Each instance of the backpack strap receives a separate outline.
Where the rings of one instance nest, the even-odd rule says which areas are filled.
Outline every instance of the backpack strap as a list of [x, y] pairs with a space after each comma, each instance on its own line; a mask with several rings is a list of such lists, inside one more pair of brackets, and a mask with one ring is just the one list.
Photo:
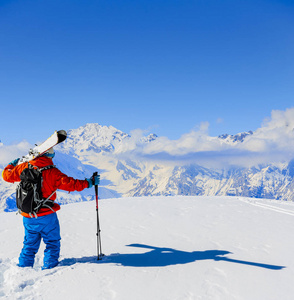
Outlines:
[[51, 206], [47, 205], [47, 203], [48, 201], [51, 205], [52, 204], [55, 202], [49, 198], [54, 194], [54, 192], [55, 194], [57, 190], [56, 190], [54, 191], [53, 191], [51, 195], [46, 198], [43, 202], [42, 206], [45, 207], [46, 207], [52, 210], [53, 211], [54, 211]]
[[[34, 167], [29, 161], [28, 163], [28, 167], [29, 169], [33, 169]], [[37, 167], [36, 167], [37, 169], [39, 168]]]
[[56, 166], [54, 165], [49, 165], [42, 168], [39, 168], [39, 172], [40, 170], [41, 172], [45, 170], [51, 169], [52, 168], [56, 168]]
[[[53, 204], [54, 202], [55, 201], [48, 199], [55, 193], [56, 193], [57, 190], [56, 190], [52, 192], [52, 194], [45, 199], [40, 200], [38, 204], [37, 209], [39, 209], [41, 207], [45, 207], [50, 209], [54, 212], [55, 212], [50, 205], [46, 204], [48, 203]], [[35, 218], [37, 218], [37, 215], [34, 211]]]
[[41, 172], [48, 169], [55, 168], [56, 168], [56, 165], [50, 165], [40, 168], [38, 166], [32, 165], [29, 161], [28, 164], [28, 168], [33, 169], [33, 168], [39, 170]]

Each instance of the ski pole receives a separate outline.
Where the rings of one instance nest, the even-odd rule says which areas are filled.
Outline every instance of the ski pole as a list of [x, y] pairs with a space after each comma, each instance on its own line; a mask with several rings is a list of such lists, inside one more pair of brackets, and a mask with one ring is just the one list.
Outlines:
[[[98, 185], [93, 186], [95, 187], [96, 205], [97, 223], [97, 234], [96, 232], [97, 238], [97, 260], [100, 260], [103, 255], [102, 253], [101, 240], [100, 231], [101, 233], [99, 221], [98, 206]], [[93, 178], [98, 175], [98, 172], [94, 172], [93, 174]]]

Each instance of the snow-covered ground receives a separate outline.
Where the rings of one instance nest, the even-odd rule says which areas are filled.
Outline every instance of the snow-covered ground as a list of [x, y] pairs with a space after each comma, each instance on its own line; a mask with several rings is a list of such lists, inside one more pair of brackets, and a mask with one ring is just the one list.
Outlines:
[[265, 300], [293, 299], [294, 289], [294, 245], [293, 241], [294, 223], [294, 203], [231, 197], [168, 197], [119, 198], [100, 200], [99, 211], [101, 228], [102, 248], [106, 255], [101, 262], [96, 260], [96, 211], [94, 202], [84, 202], [62, 206], [58, 214], [61, 225], [62, 237], [61, 263], [54, 269], [42, 271], [41, 267], [44, 245], [36, 256], [36, 267], [21, 269], [16, 266], [18, 254], [22, 246], [23, 233], [22, 218], [14, 212], [0, 214], [0, 299], [78, 299], [159, 300], [224, 299]]

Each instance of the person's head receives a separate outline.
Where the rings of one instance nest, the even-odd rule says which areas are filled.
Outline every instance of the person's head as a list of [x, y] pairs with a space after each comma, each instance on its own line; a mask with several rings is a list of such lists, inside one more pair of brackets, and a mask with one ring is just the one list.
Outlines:
[[54, 149], [52, 148], [51, 148], [47, 150], [43, 155], [52, 159], [53, 159], [53, 158], [55, 155]]

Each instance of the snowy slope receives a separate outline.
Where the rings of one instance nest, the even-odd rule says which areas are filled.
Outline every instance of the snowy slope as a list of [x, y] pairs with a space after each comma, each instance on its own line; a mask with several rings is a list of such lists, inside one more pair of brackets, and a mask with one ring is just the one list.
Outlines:
[[160, 197], [123, 198], [100, 200], [100, 215], [102, 248], [106, 256], [100, 263], [96, 259], [96, 215], [94, 202], [88, 202], [66, 205], [58, 212], [62, 233], [61, 265], [51, 270], [41, 271], [42, 251], [38, 253], [34, 268], [20, 269], [15, 265], [22, 243], [23, 233], [21, 217], [11, 213], [1, 213], [0, 224], [0, 299], [65, 299], [172, 300], [212, 299], [231, 300], [262, 300], [293, 299], [294, 258], [293, 253], [294, 207], [293, 203], [248, 198], [226, 197]]

